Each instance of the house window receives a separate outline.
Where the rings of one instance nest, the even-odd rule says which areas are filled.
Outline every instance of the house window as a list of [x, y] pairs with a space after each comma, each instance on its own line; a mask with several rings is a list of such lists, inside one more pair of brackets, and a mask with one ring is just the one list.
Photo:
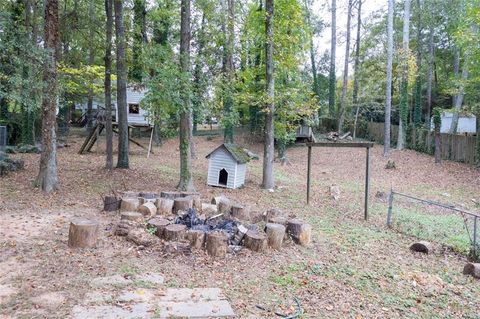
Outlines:
[[128, 106], [129, 114], [139, 114], [139, 104], [137, 104], [129, 103]]

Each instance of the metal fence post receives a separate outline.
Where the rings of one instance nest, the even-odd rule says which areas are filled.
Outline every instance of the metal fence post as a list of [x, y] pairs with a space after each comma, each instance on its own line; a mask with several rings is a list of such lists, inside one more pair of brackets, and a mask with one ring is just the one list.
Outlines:
[[394, 194], [392, 189], [389, 195], [388, 202], [387, 225], [389, 227], [391, 227], [392, 210], [393, 208], [393, 200]]

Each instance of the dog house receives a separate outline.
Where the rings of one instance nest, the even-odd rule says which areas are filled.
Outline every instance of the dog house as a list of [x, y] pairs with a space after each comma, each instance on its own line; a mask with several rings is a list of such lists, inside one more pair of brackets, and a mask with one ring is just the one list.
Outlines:
[[205, 157], [209, 159], [207, 185], [235, 189], [244, 185], [246, 172], [246, 164], [250, 159], [250, 158], [245, 150], [237, 145], [224, 143], [215, 149]]

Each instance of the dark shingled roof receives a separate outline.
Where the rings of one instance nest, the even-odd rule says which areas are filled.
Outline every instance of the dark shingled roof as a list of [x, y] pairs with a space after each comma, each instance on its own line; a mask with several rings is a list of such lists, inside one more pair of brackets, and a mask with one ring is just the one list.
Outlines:
[[215, 149], [206, 156], [206, 158], [209, 158], [211, 154], [212, 154], [216, 151], [221, 148], [225, 148], [232, 156], [237, 162], [237, 163], [244, 164], [248, 162], [249, 162], [250, 158], [245, 150], [241, 147], [234, 144], [226, 143], [224, 143]]

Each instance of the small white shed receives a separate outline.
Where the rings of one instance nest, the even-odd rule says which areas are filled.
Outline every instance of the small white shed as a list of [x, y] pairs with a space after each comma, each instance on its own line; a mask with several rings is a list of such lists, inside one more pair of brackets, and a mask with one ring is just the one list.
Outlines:
[[244, 185], [246, 172], [246, 164], [250, 159], [250, 158], [245, 150], [237, 145], [224, 143], [215, 149], [205, 157], [209, 160], [207, 183], [207, 185], [235, 189]]

